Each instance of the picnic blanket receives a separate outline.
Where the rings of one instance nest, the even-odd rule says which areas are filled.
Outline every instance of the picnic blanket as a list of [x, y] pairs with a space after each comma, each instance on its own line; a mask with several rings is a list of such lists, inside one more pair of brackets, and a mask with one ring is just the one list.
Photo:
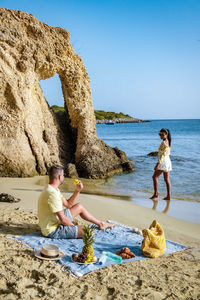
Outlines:
[[[92, 264], [81, 265], [72, 261], [72, 253], [81, 253], [83, 245], [83, 239], [55, 239], [45, 238], [42, 234], [37, 232], [37, 233], [30, 234], [16, 237], [18, 241], [26, 244], [34, 249], [34, 251], [40, 250], [44, 244], [49, 243], [56, 245], [66, 254], [65, 258], [60, 259], [59, 263], [64, 266], [64, 269], [70, 270], [70, 274], [78, 277], [98, 269], [103, 268], [116, 263], [116, 262], [107, 259], [103, 265], [98, 264], [98, 261], [96, 263]], [[116, 224], [114, 228], [103, 231], [99, 230], [96, 230], [96, 240], [93, 244], [94, 252], [95, 256], [99, 259], [103, 251], [109, 251], [114, 253], [124, 247], [127, 247], [137, 256], [134, 258], [126, 260], [122, 260], [122, 263], [133, 261], [136, 261], [149, 258], [144, 256], [141, 250], [141, 245], [143, 238], [143, 236], [133, 233], [131, 228], [127, 226], [111, 221], [110, 222]], [[183, 245], [167, 240], [166, 241], [166, 250], [165, 254], [168, 254], [188, 248]]]

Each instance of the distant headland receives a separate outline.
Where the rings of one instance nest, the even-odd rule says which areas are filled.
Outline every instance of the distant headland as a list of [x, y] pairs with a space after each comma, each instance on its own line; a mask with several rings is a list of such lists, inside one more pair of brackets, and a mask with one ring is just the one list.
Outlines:
[[[107, 112], [103, 110], [94, 110], [95, 115], [97, 124], [104, 124], [108, 122], [108, 120], [112, 120], [115, 123], [134, 123], [151, 122], [147, 120], [137, 119], [139, 118], [134, 118], [131, 116], [127, 114], [123, 114], [122, 112], [118, 113], [114, 112]], [[65, 111], [64, 107], [54, 105], [50, 107], [54, 112], [63, 111]]]

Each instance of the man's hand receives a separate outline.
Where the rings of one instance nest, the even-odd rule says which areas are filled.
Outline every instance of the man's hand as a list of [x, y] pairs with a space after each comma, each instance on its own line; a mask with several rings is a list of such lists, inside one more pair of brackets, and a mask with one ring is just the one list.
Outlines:
[[76, 186], [76, 188], [72, 196], [67, 200], [63, 197], [62, 198], [63, 205], [67, 208], [69, 208], [69, 209], [74, 205], [77, 200], [77, 198], [79, 194], [83, 188], [83, 185], [81, 181], [79, 181], [79, 182]]
[[83, 189], [83, 184], [80, 180], [79, 182], [76, 186], [76, 191], [79, 192]]

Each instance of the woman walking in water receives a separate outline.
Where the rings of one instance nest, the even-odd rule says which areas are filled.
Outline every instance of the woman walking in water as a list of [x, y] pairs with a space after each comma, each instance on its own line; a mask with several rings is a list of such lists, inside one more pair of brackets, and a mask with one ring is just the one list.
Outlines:
[[163, 140], [159, 147], [158, 152], [158, 162], [155, 167], [154, 170], [155, 170], [153, 175], [154, 193], [152, 197], [149, 199], [153, 199], [158, 198], [158, 180], [159, 176], [163, 173], [167, 189], [167, 196], [163, 199], [166, 200], [170, 200], [171, 194], [170, 176], [170, 172], [172, 168], [170, 157], [171, 143], [171, 135], [169, 130], [165, 128], [164, 128], [160, 130], [159, 135], [162, 140]]

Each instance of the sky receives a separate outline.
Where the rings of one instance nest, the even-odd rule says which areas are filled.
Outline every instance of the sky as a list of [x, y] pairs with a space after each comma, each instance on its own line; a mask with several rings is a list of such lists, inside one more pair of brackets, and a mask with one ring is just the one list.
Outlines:
[[[31, 13], [39, 20], [55, 27], [62, 27], [70, 32], [70, 41], [76, 53], [80, 55], [89, 75], [94, 109], [109, 111], [122, 112], [137, 118], [146, 119], [185, 119], [200, 118], [200, 0], [78, 0], [74, 1], [70, 0], [37, 0], [33, 1], [21, 0], [0, 0], [0, 6]], [[48, 103], [63, 106], [64, 101], [58, 76], [40, 82]]]

